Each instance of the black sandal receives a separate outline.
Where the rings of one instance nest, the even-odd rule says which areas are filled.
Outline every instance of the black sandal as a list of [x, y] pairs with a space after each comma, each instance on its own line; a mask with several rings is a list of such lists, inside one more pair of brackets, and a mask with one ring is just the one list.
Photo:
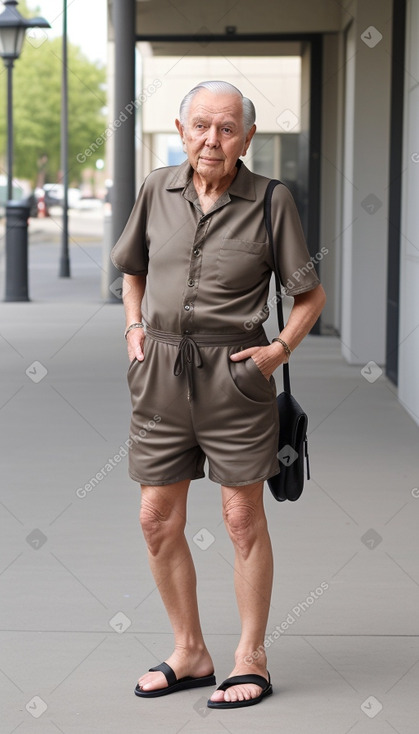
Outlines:
[[210, 708], [224, 709], [231, 708], [238, 708], [257, 704], [261, 702], [266, 696], [271, 695], [273, 691], [269, 671], [268, 674], [268, 680], [261, 676], [252, 674], [235, 676], [228, 678], [216, 689], [224, 691], [230, 687], [247, 683], [255, 684], [262, 687], [262, 692], [256, 697], [248, 700], [226, 701], [216, 701], [208, 700], [207, 705]]
[[181, 690], [216, 685], [215, 674], [196, 678], [192, 677], [185, 677], [178, 680], [174, 671], [167, 663], [164, 662], [159, 665], [150, 669], [149, 672], [162, 671], [167, 680], [168, 686], [163, 688], [146, 691], [142, 690], [138, 683], [134, 691], [137, 696], [142, 697], [155, 697], [167, 695]]

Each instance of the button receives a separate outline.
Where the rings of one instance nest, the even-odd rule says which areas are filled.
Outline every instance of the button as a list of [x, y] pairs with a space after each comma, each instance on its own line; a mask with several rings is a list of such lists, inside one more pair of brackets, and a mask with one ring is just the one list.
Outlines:
[[184, 307], [184, 310], [189, 311], [190, 309], [190, 305], [186, 304]]
[[188, 330], [184, 330], [184, 334], [186, 335], [190, 334], [190, 331]]
[[196, 257], [200, 256], [201, 252], [202, 251], [198, 248], [195, 248], [193, 251], [194, 256]]
[[189, 287], [193, 287], [195, 283], [195, 281], [191, 278], [189, 279], [188, 279], [187, 283]]

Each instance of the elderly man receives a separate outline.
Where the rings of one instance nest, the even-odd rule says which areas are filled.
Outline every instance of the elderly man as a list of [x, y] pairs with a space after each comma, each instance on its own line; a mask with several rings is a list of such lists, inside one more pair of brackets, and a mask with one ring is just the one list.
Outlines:
[[[263, 649], [272, 586], [273, 560], [263, 503], [263, 481], [279, 471], [276, 455], [278, 424], [273, 373], [310, 330], [322, 310], [326, 296], [310, 263], [294, 201], [285, 186], [276, 186], [272, 201], [272, 223], [282, 280], [295, 300], [288, 322], [277, 341], [269, 343], [261, 325], [247, 329], [255, 314], [267, 316], [266, 302], [272, 268], [263, 213], [263, 201], [268, 179], [251, 173], [239, 159], [246, 154], [256, 129], [253, 103], [227, 82], [202, 82], [184, 98], [176, 124], [188, 158], [181, 166], [157, 169], [145, 180], [125, 229], [112, 254], [113, 263], [124, 273], [124, 301], [129, 359], [128, 379], [132, 402], [130, 476], [141, 484], [140, 520], [148, 549], [149, 562], [174, 632], [174, 649], [164, 662], [140, 676], [135, 692], [139, 697], [156, 697], [188, 688], [215, 685], [214, 666], [202, 634], [197, 603], [195, 569], [184, 532], [189, 481], [203, 477], [204, 459], [208, 460], [210, 479], [221, 485], [223, 516], [235, 550], [235, 587], [242, 628], [232, 673], [207, 701], [211, 708], [232, 708], [257, 704], [273, 691]], [[298, 273], [298, 283], [291, 280]]]

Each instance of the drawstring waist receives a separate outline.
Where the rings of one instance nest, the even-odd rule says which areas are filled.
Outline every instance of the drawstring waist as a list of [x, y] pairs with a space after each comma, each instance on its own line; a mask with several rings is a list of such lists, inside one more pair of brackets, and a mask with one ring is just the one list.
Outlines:
[[260, 327], [250, 334], [240, 333], [236, 332], [231, 334], [223, 333], [219, 334], [209, 333], [181, 334], [166, 332], [147, 326], [146, 335], [156, 341], [176, 346], [178, 346], [178, 352], [175, 360], [173, 372], [175, 376], [180, 376], [185, 370], [187, 378], [189, 395], [192, 398], [193, 392], [193, 367], [202, 368], [204, 363], [202, 357], [199, 347], [214, 346], [253, 346], [264, 333], [264, 329]]
[[188, 333], [180, 334], [158, 330], [147, 325], [146, 330], [146, 335], [157, 341], [173, 345], [179, 345], [185, 339], [193, 341], [198, 347], [203, 346], [249, 346], [254, 343], [264, 334], [264, 329], [260, 327], [247, 333], [242, 332], [226, 333], [213, 333], [209, 332], [201, 333]]
[[173, 370], [175, 376], [178, 376], [182, 374], [186, 365], [186, 371], [188, 378], [189, 393], [192, 397], [192, 376], [191, 367], [202, 368], [203, 364], [202, 357], [198, 345], [192, 337], [185, 335], [181, 340], [178, 347], [178, 351]]

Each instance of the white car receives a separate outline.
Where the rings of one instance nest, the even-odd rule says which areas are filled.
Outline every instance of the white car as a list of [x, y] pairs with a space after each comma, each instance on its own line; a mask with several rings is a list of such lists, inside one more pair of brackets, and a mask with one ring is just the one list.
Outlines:
[[[64, 195], [64, 185], [57, 183], [55, 184], [45, 184], [43, 188], [45, 193], [46, 202], [49, 207], [54, 206], [62, 206]], [[82, 195], [80, 190], [76, 188], [68, 188], [68, 204], [69, 208], [73, 208], [77, 206], [78, 201], [80, 200]]]

